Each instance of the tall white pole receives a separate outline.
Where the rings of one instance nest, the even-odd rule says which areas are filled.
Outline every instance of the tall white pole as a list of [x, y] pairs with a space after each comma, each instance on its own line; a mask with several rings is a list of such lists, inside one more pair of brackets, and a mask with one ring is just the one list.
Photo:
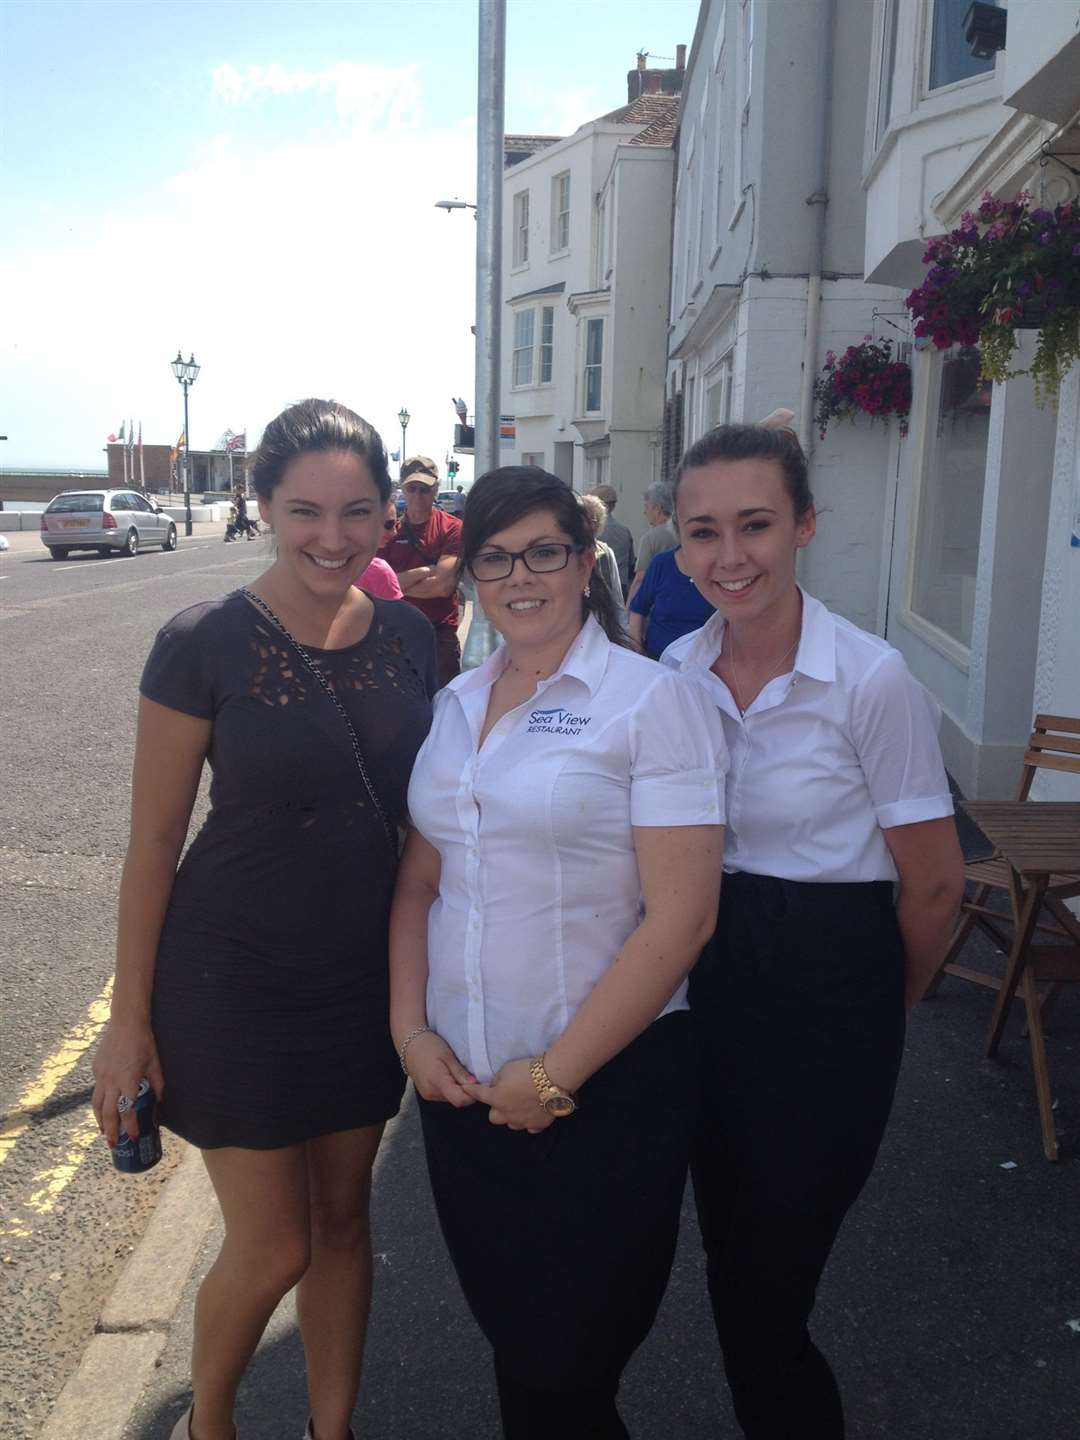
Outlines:
[[479, 28], [478, 59], [478, 134], [476, 279], [475, 424], [475, 474], [499, 467], [501, 327], [502, 194], [503, 190], [506, 0], [478, 0]]

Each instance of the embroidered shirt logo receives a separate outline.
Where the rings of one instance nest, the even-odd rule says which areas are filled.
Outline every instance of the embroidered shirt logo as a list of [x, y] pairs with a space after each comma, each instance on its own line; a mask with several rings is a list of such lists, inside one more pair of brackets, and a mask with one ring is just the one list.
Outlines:
[[577, 736], [589, 724], [592, 717], [578, 714], [556, 707], [548, 709], [538, 709], [531, 712], [528, 718], [527, 734], [555, 734]]

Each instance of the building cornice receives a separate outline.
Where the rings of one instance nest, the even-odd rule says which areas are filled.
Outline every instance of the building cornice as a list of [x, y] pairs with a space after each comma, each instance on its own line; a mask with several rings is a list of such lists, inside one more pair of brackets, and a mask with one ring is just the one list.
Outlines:
[[504, 303], [508, 305], [513, 305], [528, 300], [550, 295], [560, 294], [565, 290], [566, 282], [562, 281], [550, 285], [530, 290], [507, 298]]
[[964, 211], [975, 209], [986, 191], [998, 194], [1021, 189], [1038, 165], [1040, 147], [1054, 135], [1057, 128], [1053, 123], [1017, 111], [999, 129], [948, 189], [932, 201], [934, 214], [946, 229], [955, 227]]
[[669, 359], [678, 359], [684, 350], [697, 344], [704, 334], [719, 325], [738, 302], [743, 288], [740, 283], [718, 283], [713, 286], [709, 296], [692, 320], [676, 346], [669, 351]]
[[584, 309], [596, 309], [606, 305], [610, 300], [611, 293], [610, 288], [606, 287], [588, 291], [573, 293], [567, 297], [567, 305], [572, 314], [577, 315]]

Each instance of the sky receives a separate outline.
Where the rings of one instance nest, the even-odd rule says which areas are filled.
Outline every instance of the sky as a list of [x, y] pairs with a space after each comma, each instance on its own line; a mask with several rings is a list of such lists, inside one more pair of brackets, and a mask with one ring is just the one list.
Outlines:
[[[398, 410], [411, 412], [406, 449], [443, 459], [452, 440], [452, 397], [463, 396], [472, 411], [475, 225], [469, 212], [435, 210], [439, 198], [475, 199], [476, 0], [5, 0], [0, 5], [0, 169], [4, 213], [0, 247], [0, 467], [102, 467], [106, 436], [133, 419], [147, 443], [175, 443], [183, 424], [183, 396], [169, 366], [179, 348], [202, 366], [189, 397], [192, 448], [211, 448], [226, 430], [246, 431], [252, 447], [266, 421], [294, 400], [313, 395], [342, 400], [374, 423], [391, 451], [399, 446]], [[506, 131], [564, 134], [626, 101], [626, 73], [645, 49], [659, 66], [693, 38], [698, 0], [507, 0]]]

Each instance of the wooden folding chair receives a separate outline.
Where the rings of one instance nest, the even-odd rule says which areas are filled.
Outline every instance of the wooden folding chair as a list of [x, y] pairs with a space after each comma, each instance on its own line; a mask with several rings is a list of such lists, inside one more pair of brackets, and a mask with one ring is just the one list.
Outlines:
[[[997, 990], [1001, 987], [999, 977], [955, 963], [975, 926], [987, 934], [1006, 955], [1012, 943], [1012, 924], [1020, 909], [1013, 870], [997, 851], [991, 856], [964, 865], [965, 879], [975, 887], [962, 903], [959, 921], [944, 958], [925, 994], [934, 995], [945, 973]], [[1023, 761], [1016, 800], [1027, 801], [1038, 769], [1051, 769], [1080, 775], [1080, 718], [1038, 714]], [[1077, 922], [1062, 902], [1080, 894], [1080, 880], [1076, 876], [1054, 875], [1043, 898], [1043, 909], [1049, 913], [1048, 919], [1036, 922], [1036, 930], [1068, 939], [1075, 935]], [[993, 908], [987, 903], [995, 889], [1009, 895], [1010, 905], [1008, 912]], [[1043, 1006], [1053, 989], [1053, 985], [1039, 997]]]

